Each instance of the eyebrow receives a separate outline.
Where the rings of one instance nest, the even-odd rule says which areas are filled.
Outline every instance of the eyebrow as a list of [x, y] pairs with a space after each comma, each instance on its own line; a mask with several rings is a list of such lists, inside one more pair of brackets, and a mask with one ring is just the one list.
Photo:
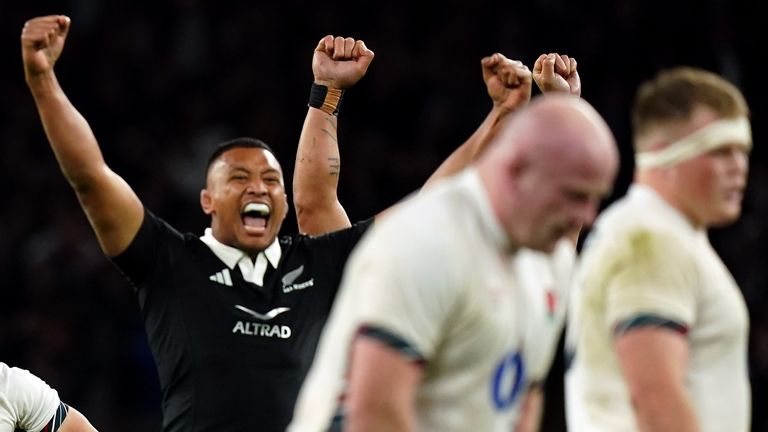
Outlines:
[[227, 170], [228, 173], [240, 172], [244, 172], [250, 174], [250, 170], [242, 166], [234, 166], [227, 164], [228, 169]]
[[[228, 168], [228, 172], [232, 173], [233, 172], [241, 171], [249, 174], [253, 171], [245, 166], [239, 165], [235, 165], [227, 164]], [[276, 173], [282, 175], [281, 171], [274, 167], [270, 166], [258, 172], [259, 174]]]
[[282, 176], [282, 172], [279, 170], [273, 167], [268, 167], [270, 168], [265, 169], [260, 172], [260, 174], [269, 174], [274, 173], [279, 175]]

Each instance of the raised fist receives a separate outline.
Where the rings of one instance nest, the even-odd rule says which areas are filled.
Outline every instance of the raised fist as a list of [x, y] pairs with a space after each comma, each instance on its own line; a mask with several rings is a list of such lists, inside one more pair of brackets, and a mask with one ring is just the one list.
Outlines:
[[353, 85], [364, 76], [370, 64], [374, 57], [374, 53], [366, 47], [363, 41], [350, 38], [335, 37], [328, 35], [320, 40], [314, 52], [312, 66], [314, 77], [314, 82], [331, 88], [346, 89]]
[[52, 71], [55, 63], [62, 52], [71, 21], [68, 17], [61, 15], [53, 15], [34, 18], [26, 22], [21, 34], [22, 55], [25, 73], [27, 80]]

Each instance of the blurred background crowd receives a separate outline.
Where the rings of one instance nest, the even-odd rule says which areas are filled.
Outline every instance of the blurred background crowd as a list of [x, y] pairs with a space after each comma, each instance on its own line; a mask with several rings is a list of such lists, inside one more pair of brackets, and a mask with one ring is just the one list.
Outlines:
[[[768, 357], [768, 173], [765, 147], [766, 88], [759, 41], [768, 39], [755, 0], [490, 1], [484, 0], [423, 3], [401, 0], [342, 4], [337, 2], [160, 0], [154, 2], [75, 0], [17, 2], [0, 0], [0, 178], [5, 192], [0, 207], [0, 360], [40, 375], [101, 429], [115, 432], [159, 430], [159, 392], [154, 364], [147, 346], [138, 305], [127, 282], [101, 252], [74, 195], [55, 164], [23, 77], [18, 39], [24, 22], [33, 16], [61, 13], [72, 17], [72, 28], [57, 73], [64, 90], [93, 127], [109, 165], [132, 185], [146, 206], [181, 230], [201, 233], [208, 222], [198, 206], [205, 162], [215, 143], [239, 136], [259, 137], [272, 145], [283, 165], [289, 196], [293, 161], [312, 79], [311, 56], [317, 41], [327, 33], [363, 39], [377, 55], [366, 77], [346, 94], [339, 119], [342, 166], [340, 198], [353, 221], [368, 217], [417, 189], [440, 162], [478, 126], [491, 106], [481, 77], [480, 58], [497, 51], [532, 66], [539, 53], [561, 52], [577, 58], [585, 97], [609, 121], [622, 150], [622, 169], [612, 199], [624, 193], [632, 175], [629, 108], [636, 86], [663, 67], [686, 64], [718, 72], [742, 88], [751, 107], [755, 145], [743, 217], [733, 226], [711, 232], [712, 241], [744, 291], [752, 319], [750, 357], [754, 402], [753, 431], [768, 431]], [[550, 391], [544, 430], [562, 430], [561, 362], [558, 358], [549, 383]], [[292, 233], [297, 227], [291, 214], [282, 230]]]

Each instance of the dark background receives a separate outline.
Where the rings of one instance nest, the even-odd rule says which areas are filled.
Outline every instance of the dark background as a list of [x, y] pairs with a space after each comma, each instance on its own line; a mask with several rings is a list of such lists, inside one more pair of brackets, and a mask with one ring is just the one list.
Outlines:
[[[201, 233], [207, 222], [198, 205], [204, 162], [215, 143], [238, 136], [260, 137], [275, 148], [290, 186], [296, 144], [303, 121], [310, 82], [312, 49], [326, 33], [363, 39], [377, 55], [366, 77], [346, 94], [339, 121], [342, 162], [340, 197], [353, 221], [368, 217], [418, 188], [440, 161], [471, 134], [491, 107], [480, 75], [480, 57], [499, 51], [530, 66], [541, 52], [562, 52], [578, 59], [585, 97], [610, 123], [622, 150], [622, 169], [614, 197], [624, 193], [632, 174], [628, 110], [636, 86], [662, 68], [686, 63], [723, 74], [743, 90], [751, 106], [755, 144], [744, 214], [738, 224], [712, 233], [713, 242], [743, 289], [752, 320], [750, 357], [754, 402], [753, 431], [768, 431], [768, 318], [766, 226], [768, 219], [765, 136], [765, 52], [758, 41], [768, 39], [756, 0], [644, 1], [488, 1], [421, 3], [398, 0], [376, 3], [299, 2], [159, 1], [152, 4], [122, 0], [18, 1], [0, 0], [0, 182], [4, 190], [0, 218], [0, 361], [32, 370], [60, 391], [63, 399], [83, 411], [99, 429], [111, 431], [158, 430], [159, 400], [154, 364], [147, 347], [136, 300], [117, 270], [104, 258], [70, 188], [58, 170], [23, 79], [18, 36], [26, 19], [61, 12], [74, 21], [57, 73], [64, 90], [94, 128], [108, 163], [132, 185], [146, 206], [181, 230]], [[558, 358], [549, 384], [551, 400], [545, 416], [545, 431], [562, 430], [561, 362]], [[291, 214], [282, 231], [293, 232], [297, 227]]]

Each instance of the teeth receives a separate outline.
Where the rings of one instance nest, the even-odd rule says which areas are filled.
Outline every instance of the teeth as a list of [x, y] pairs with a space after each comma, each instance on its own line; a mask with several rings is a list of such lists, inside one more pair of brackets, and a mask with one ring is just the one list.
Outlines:
[[266, 204], [260, 203], [249, 203], [243, 208], [243, 213], [254, 212], [259, 213], [259, 215], [266, 217], [270, 215], [270, 209]]

